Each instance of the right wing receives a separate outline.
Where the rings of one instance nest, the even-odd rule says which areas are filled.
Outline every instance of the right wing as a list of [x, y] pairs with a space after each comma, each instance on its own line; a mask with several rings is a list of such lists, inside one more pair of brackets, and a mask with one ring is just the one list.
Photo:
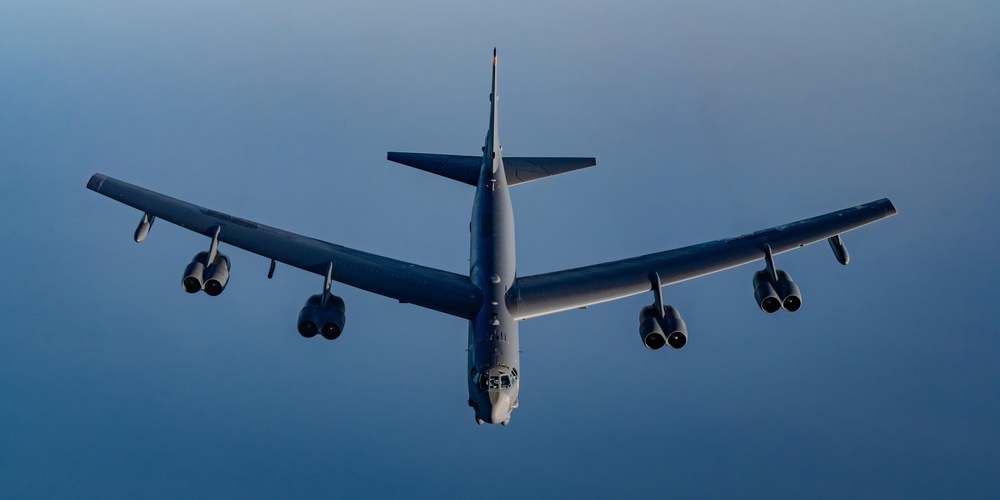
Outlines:
[[508, 296], [508, 304], [515, 318], [521, 320], [609, 301], [650, 291], [653, 287], [649, 277], [652, 271], [658, 273], [662, 287], [763, 259], [766, 254], [765, 247], [769, 245], [774, 255], [829, 238], [895, 214], [896, 210], [888, 198], [877, 201], [804, 220], [759, 231], [745, 235], [633, 258], [550, 273], [517, 278]]
[[322, 276], [326, 275], [329, 263], [333, 263], [333, 280], [390, 298], [465, 318], [472, 318], [481, 305], [481, 291], [473, 286], [469, 277], [404, 262], [317, 240], [195, 205], [167, 196], [100, 174], [94, 174], [87, 186], [91, 190], [192, 231], [211, 237], [216, 226], [220, 227], [219, 240], [237, 247]]

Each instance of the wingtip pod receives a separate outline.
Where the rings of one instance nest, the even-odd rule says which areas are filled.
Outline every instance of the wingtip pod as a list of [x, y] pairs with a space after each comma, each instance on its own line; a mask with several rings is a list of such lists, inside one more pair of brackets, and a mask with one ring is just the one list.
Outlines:
[[888, 215], [894, 215], [898, 213], [893, 203], [887, 198], [883, 198], [883, 199], [879, 201], [885, 209]]
[[155, 216], [146, 212], [144, 212], [136, 229], [134, 235], [134, 240], [136, 243], [140, 243], [144, 241], [148, 235], [152, 224], [155, 220]]
[[839, 234], [828, 238], [828, 242], [838, 262], [842, 265], [848, 265], [850, 260], [850, 255], [840, 235]]
[[108, 177], [105, 175], [99, 173], [95, 173], [90, 179], [87, 184], [87, 188], [93, 190], [91, 191], [99, 192], [104, 182]]
[[497, 65], [497, 51], [496, 47], [494, 47], [493, 52], [493, 66], [496, 67]]
[[893, 203], [887, 198], [883, 198], [878, 200], [863, 204], [857, 207], [859, 208], [874, 209], [883, 211], [885, 217], [896, 215], [897, 211]]

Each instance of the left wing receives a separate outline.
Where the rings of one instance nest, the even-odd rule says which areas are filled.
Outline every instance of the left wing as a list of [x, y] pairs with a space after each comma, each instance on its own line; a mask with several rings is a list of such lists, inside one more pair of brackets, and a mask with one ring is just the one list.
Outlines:
[[215, 234], [215, 228], [219, 226], [219, 240], [237, 247], [325, 277], [329, 264], [333, 265], [333, 280], [384, 296], [464, 318], [472, 318], [481, 305], [481, 291], [473, 286], [468, 276], [461, 275], [408, 263], [317, 240], [195, 205], [136, 186], [101, 174], [94, 174], [88, 184], [88, 188], [103, 195], [190, 230], [211, 237]]
[[517, 278], [508, 296], [508, 306], [517, 320], [526, 319], [613, 300], [649, 291], [653, 288], [649, 275], [656, 271], [663, 286], [691, 279], [763, 259], [769, 246], [773, 255], [823, 240], [896, 214], [896, 209], [887, 198], [862, 205], [736, 237], [633, 258], [533, 276]]

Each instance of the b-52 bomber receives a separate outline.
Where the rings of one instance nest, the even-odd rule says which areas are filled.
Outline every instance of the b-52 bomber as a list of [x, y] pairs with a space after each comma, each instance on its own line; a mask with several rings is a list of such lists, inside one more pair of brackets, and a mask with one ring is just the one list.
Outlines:
[[389, 152], [386, 159], [474, 186], [476, 190], [472, 207], [470, 268], [467, 276], [429, 268], [314, 239], [185, 202], [97, 173], [89, 181], [87, 188], [144, 212], [134, 235], [135, 242], [143, 242], [157, 217], [211, 238], [208, 251], [198, 252], [184, 270], [181, 285], [186, 292], [217, 296], [227, 287], [231, 260], [219, 250], [222, 242], [271, 259], [270, 278], [276, 261], [322, 276], [323, 292], [309, 297], [298, 314], [297, 328], [302, 337], [336, 340], [345, 328], [346, 312], [344, 300], [330, 292], [333, 281], [468, 320], [468, 401], [478, 423], [507, 424], [518, 405], [520, 374], [518, 325], [524, 320], [652, 291], [652, 304], [640, 309], [638, 334], [647, 349], [681, 349], [688, 343], [688, 328], [677, 309], [664, 303], [661, 290], [664, 286], [762, 260], [765, 266], [751, 277], [756, 304], [766, 313], [799, 310], [803, 296], [789, 274], [775, 265], [775, 255], [827, 239], [837, 260], [846, 266], [850, 257], [840, 235], [897, 213], [888, 198], [739, 236], [621, 260], [531, 276], [515, 275], [515, 236], [510, 187], [596, 165], [595, 157], [503, 157], [498, 126], [497, 59], [494, 50], [488, 127], [481, 156]]

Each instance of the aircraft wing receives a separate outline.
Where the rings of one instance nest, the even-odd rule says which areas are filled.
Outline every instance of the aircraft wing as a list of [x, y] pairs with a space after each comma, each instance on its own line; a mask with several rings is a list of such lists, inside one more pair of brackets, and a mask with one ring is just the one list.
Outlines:
[[649, 291], [653, 289], [649, 276], [654, 270], [659, 276], [661, 285], [665, 286], [764, 259], [766, 254], [765, 247], [770, 246], [773, 255], [829, 238], [896, 214], [895, 208], [887, 198], [854, 207], [740, 236], [627, 259], [516, 279], [508, 296], [508, 305], [516, 319], [526, 319], [613, 300]]
[[218, 225], [220, 241], [260, 255], [326, 277], [328, 265], [332, 262], [334, 280], [363, 290], [464, 318], [471, 318], [482, 304], [481, 291], [474, 287], [467, 276], [416, 265], [364, 252], [306, 237], [182, 201], [100, 174], [94, 174], [87, 188], [147, 213], [198, 233], [212, 237]]

